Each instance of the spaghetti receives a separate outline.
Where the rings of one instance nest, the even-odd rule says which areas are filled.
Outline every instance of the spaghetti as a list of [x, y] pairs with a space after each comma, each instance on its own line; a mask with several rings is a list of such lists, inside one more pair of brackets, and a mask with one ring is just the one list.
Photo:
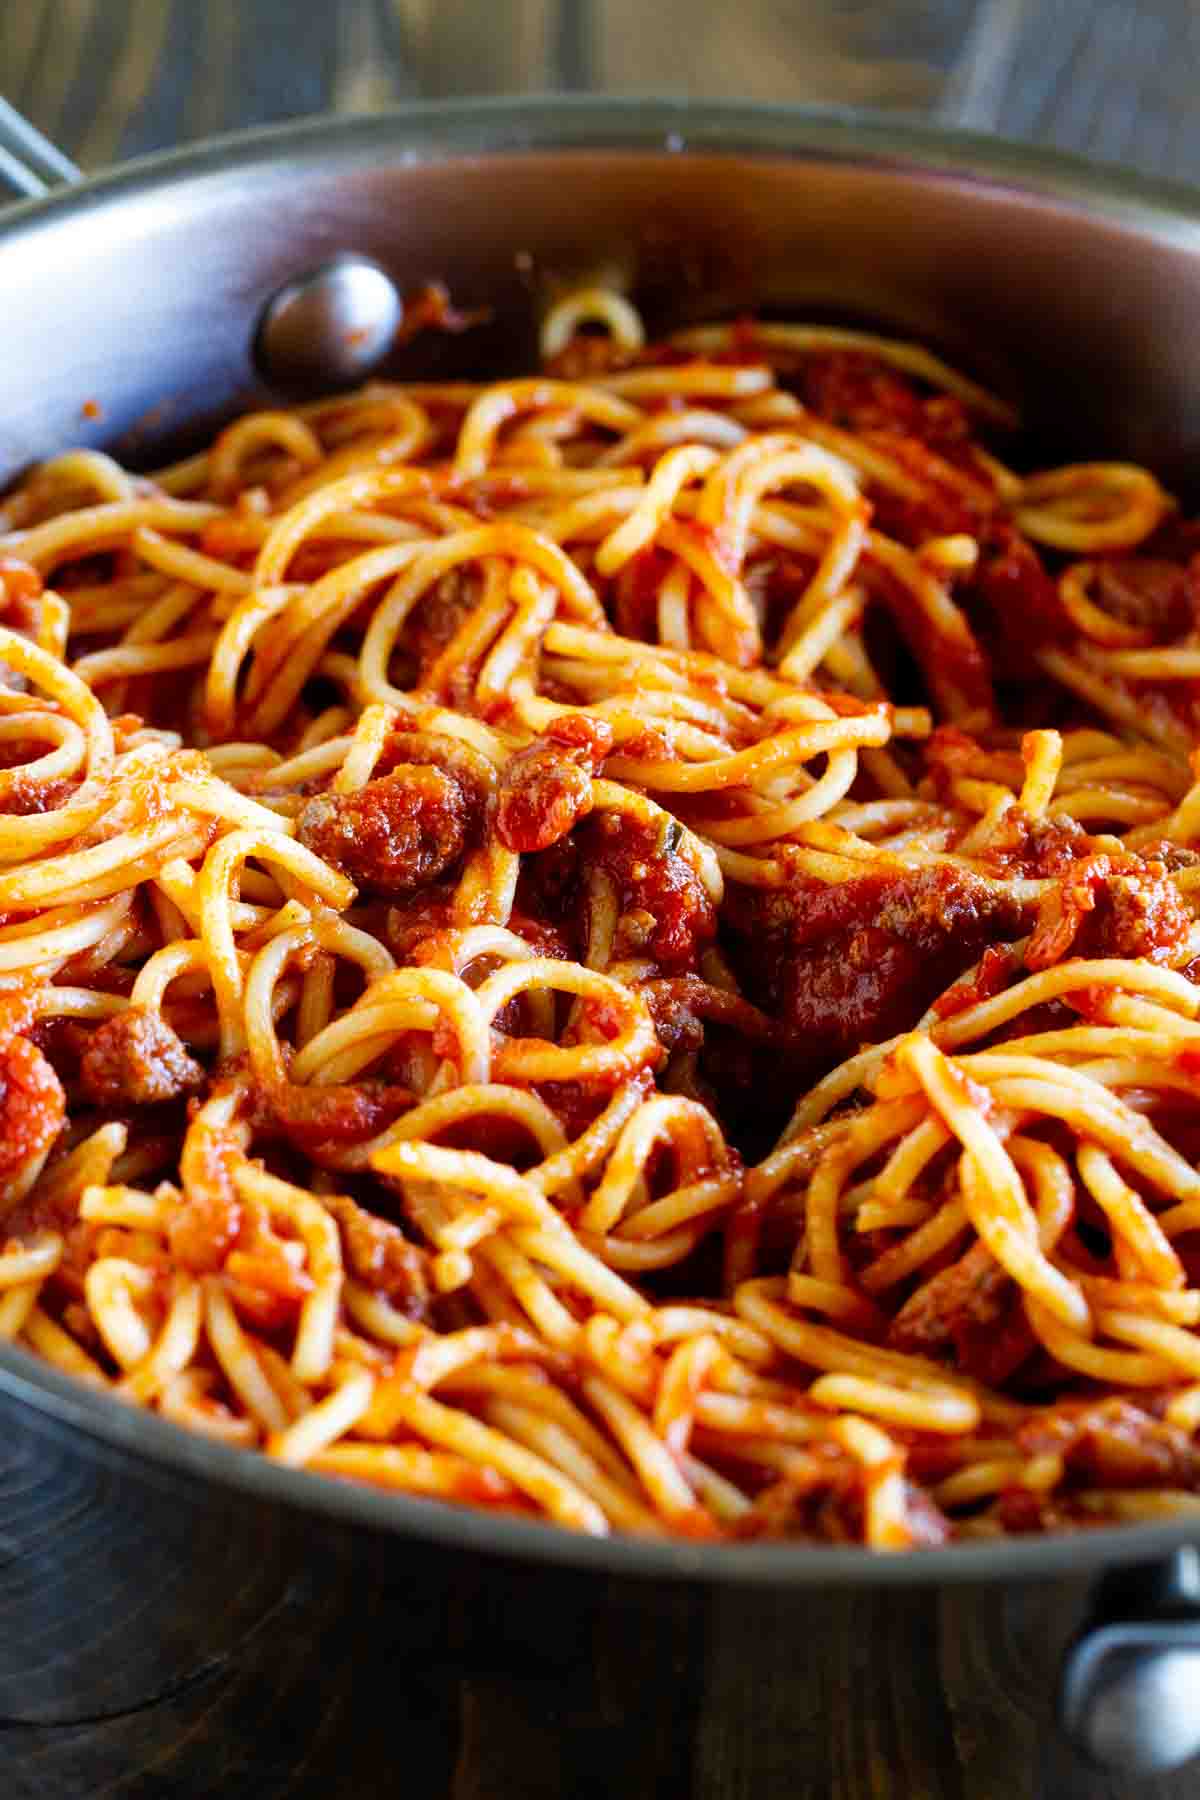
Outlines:
[[827, 327], [716, 325], [650, 348], [629, 302], [596, 289], [567, 297], [545, 322], [543, 372], [494, 385], [390, 385], [233, 423], [205, 453], [147, 479], [82, 450], [35, 467], [0, 511], [0, 1336], [179, 1425], [331, 1477], [548, 1519], [579, 1530], [858, 1541], [878, 1549], [1200, 1510], [1200, 935], [1199, 536], [1144, 469], [1096, 462], [1020, 476], [999, 457], [1014, 422], [1004, 405], [921, 349]]

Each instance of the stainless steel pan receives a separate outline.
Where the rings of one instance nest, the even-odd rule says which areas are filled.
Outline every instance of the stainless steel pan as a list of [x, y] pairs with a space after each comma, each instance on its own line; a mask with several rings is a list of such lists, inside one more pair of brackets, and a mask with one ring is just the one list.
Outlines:
[[[477, 372], [528, 363], [546, 284], [600, 271], [622, 280], [657, 328], [744, 309], [867, 320], [927, 340], [1022, 403], [1034, 429], [1056, 445], [1146, 460], [1176, 487], [1194, 485], [1193, 451], [1200, 442], [1200, 356], [1192, 348], [1200, 300], [1200, 200], [1190, 192], [1026, 148], [842, 113], [588, 100], [417, 105], [375, 119], [312, 123], [230, 139], [152, 160], [10, 208], [0, 219], [0, 484], [37, 456], [84, 441], [150, 460], [242, 406], [278, 396], [312, 373], [296, 346], [344, 344], [346, 319], [367, 317], [367, 351], [326, 371], [344, 377], [375, 367]], [[1200, 1523], [942, 1549], [890, 1560], [851, 1550], [581, 1540], [535, 1524], [443, 1509], [321, 1480], [182, 1435], [166, 1423], [95, 1396], [13, 1349], [0, 1347], [0, 1418], [69, 1459], [118, 1469], [144, 1492], [169, 1486], [176, 1506], [274, 1508], [303, 1534], [346, 1531], [624, 1577], [802, 1591], [1108, 1574], [1063, 1669], [1065, 1723], [1093, 1755], [1125, 1767], [1170, 1765], [1200, 1745]], [[399, 291], [428, 278], [446, 280], [459, 304], [491, 308], [491, 323], [458, 339], [388, 354]], [[8, 122], [6, 170], [33, 193], [71, 174], [65, 162]]]

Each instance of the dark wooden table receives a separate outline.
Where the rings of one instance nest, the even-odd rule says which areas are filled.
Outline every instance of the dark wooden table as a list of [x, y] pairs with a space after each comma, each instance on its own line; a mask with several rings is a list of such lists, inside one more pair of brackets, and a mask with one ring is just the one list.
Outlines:
[[[545, 1644], [517, 1576], [501, 1602], [466, 1570], [445, 1606], [413, 1623], [414, 1589], [369, 1581], [349, 1566], [305, 1570], [264, 1551], [260, 1574], [212, 1597], [219, 1630], [208, 1652], [142, 1669], [138, 1615], [148, 1593], [186, 1571], [195, 1548], [127, 1517], [128, 1494], [115, 1476], [80, 1484], [47, 1439], [0, 1434], [0, 1795], [6, 1800], [170, 1800], [407, 1795], [472, 1800], [661, 1800], [758, 1800], [777, 1795], [843, 1800], [1181, 1800], [1200, 1791], [1195, 1771], [1144, 1784], [1110, 1783], [1078, 1766], [1052, 1734], [1047, 1670], [1082, 1604], [1079, 1587], [812, 1598], [674, 1595], [652, 1625], [605, 1589], [581, 1590], [572, 1641]], [[0, 90], [87, 168], [214, 132], [328, 109], [360, 110], [419, 94], [591, 87], [897, 106], [1200, 181], [1200, 6], [1193, 0], [791, 0], [691, 6], [684, 0], [100, 0], [0, 0]]]

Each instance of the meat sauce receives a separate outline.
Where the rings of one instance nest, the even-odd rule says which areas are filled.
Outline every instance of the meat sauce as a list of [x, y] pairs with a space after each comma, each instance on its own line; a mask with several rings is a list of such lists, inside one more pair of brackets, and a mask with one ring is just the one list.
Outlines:
[[684, 972], [694, 967], [701, 950], [716, 935], [715, 907], [692, 863], [677, 850], [676, 829], [670, 821], [646, 824], [623, 813], [604, 812], [585, 822], [579, 834], [580, 857], [584, 867], [600, 870], [614, 885], [625, 924], [627, 947], [651, 959], [665, 973]]
[[1097, 1400], [1065, 1401], [1036, 1415], [1017, 1432], [1019, 1445], [1028, 1455], [1057, 1454], [1064, 1458], [1069, 1472], [1084, 1484], [1098, 1483], [1116, 1487], [1194, 1487], [1200, 1476], [1200, 1454], [1188, 1433], [1170, 1425], [1151, 1410], [1151, 1395], [1143, 1405], [1118, 1396]]
[[878, 434], [903, 435], [948, 456], [969, 449], [972, 422], [962, 401], [946, 393], [924, 396], [913, 383], [869, 353], [855, 350], [835, 350], [806, 355], [797, 371], [786, 379], [809, 410], [843, 429], [868, 438]]
[[556, 934], [576, 960], [586, 956], [593, 879], [598, 877], [610, 884], [618, 914], [613, 954], [617, 958], [631, 956], [652, 961], [665, 976], [693, 972], [703, 949], [714, 939], [717, 926], [716, 910], [693, 864], [679, 851], [680, 828], [668, 818], [647, 823], [620, 811], [592, 811], [567, 835], [540, 852], [523, 858], [517, 893], [518, 910], [525, 915], [552, 922]]
[[50, 1062], [28, 1033], [33, 1025], [34, 1004], [31, 990], [22, 989], [0, 996], [0, 1221], [15, 1196], [8, 1198], [11, 1185], [19, 1180], [29, 1164], [45, 1158], [55, 1144], [66, 1120], [66, 1098], [61, 1081]]
[[976, 1243], [958, 1260], [923, 1283], [902, 1307], [889, 1328], [888, 1343], [894, 1348], [949, 1362], [956, 1370], [992, 1386], [1003, 1384], [1028, 1358], [1037, 1346], [1023, 1312], [1020, 1291], [981, 1243]]
[[[482, 585], [474, 571], [455, 569], [439, 579], [416, 610], [407, 637], [408, 646], [416, 661], [416, 686], [424, 686], [439, 658], [474, 611], [481, 597]], [[473, 671], [467, 669], [466, 676], [473, 677]]]
[[1019, 935], [1022, 914], [1011, 900], [963, 870], [941, 865], [923, 869], [868, 873], [834, 885], [801, 878], [778, 890], [734, 891], [723, 911], [733, 928], [731, 944], [748, 995], [777, 1017], [804, 1046], [808, 1071], [824, 1071], [869, 1042], [879, 1041], [906, 1029], [990, 945]]
[[394, 1121], [412, 1102], [412, 1094], [406, 1087], [367, 1079], [354, 1084], [298, 1085], [287, 1081], [253, 1089], [252, 1114], [255, 1129], [268, 1137], [286, 1141], [319, 1163], [329, 1152], [370, 1139]]
[[592, 778], [613, 746], [612, 730], [605, 721], [569, 713], [552, 722], [542, 737], [516, 752], [505, 767], [500, 783], [496, 830], [500, 841], [512, 851], [528, 853], [543, 850], [562, 839], [592, 807]]
[[196, 1093], [205, 1085], [205, 1070], [189, 1053], [175, 1031], [155, 1012], [132, 1007], [99, 1025], [91, 1034], [80, 1058], [79, 1079], [82, 1093], [92, 1104], [109, 1109], [157, 1104]]
[[1175, 641], [1194, 629], [1200, 621], [1200, 556], [1192, 556], [1185, 565], [1153, 556], [1125, 557], [1114, 556], [1099, 561], [1091, 598], [1095, 604], [1112, 619], [1145, 633], [1155, 643]]
[[1034, 932], [1025, 950], [1025, 963], [1031, 971], [1050, 966], [1070, 954], [1083, 957], [1144, 959], [1154, 962], [1168, 961], [1191, 934], [1192, 916], [1169, 877], [1164, 863], [1131, 857], [1094, 855], [1075, 863], [1047, 892], [1040, 906]]
[[[478, 768], [482, 760], [451, 739], [429, 739], [419, 733], [395, 733], [389, 749], [392, 766], [360, 788], [344, 794], [326, 792], [309, 798], [297, 817], [297, 834], [301, 842], [369, 893], [389, 898], [406, 895], [446, 875], [480, 837], [488, 801], [488, 778]], [[414, 761], [402, 760], [407, 751], [414, 753]]]
[[411, 1317], [420, 1319], [427, 1311], [431, 1290], [429, 1275], [429, 1253], [410, 1241], [396, 1224], [361, 1206], [345, 1195], [323, 1196], [323, 1203], [339, 1223], [349, 1269], [357, 1280], [374, 1292], [381, 1294]]

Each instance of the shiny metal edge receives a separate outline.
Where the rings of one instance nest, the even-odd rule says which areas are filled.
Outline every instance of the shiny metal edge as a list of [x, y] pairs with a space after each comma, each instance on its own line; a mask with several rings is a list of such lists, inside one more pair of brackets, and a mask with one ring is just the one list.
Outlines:
[[1200, 228], [1200, 187], [985, 133], [932, 125], [909, 115], [883, 115], [855, 109], [688, 101], [682, 98], [557, 96], [412, 102], [367, 115], [331, 115], [219, 136], [193, 146], [143, 157], [43, 197], [16, 202], [0, 213], [0, 237], [49, 218], [170, 185], [252, 171], [285, 157], [299, 168], [332, 152], [369, 163], [380, 150], [395, 151], [398, 140], [413, 163], [460, 157], [561, 150], [654, 151], [669, 155], [805, 156], [850, 163], [878, 163], [921, 169], [925, 174], [1014, 189], [1137, 224], [1169, 239], [1195, 241]]
[[[455, 158], [588, 149], [718, 156], [735, 154], [881, 164], [920, 170], [928, 177], [998, 187], [1106, 217], [1200, 250], [1200, 189], [983, 134], [847, 110], [645, 98], [552, 97], [410, 103], [359, 118], [328, 117], [225, 136], [188, 148], [147, 157], [68, 190], [17, 203], [0, 213], [0, 246], [77, 214], [164, 189], [248, 174], [286, 159], [298, 169], [331, 156], [367, 163], [399, 146], [414, 163]], [[288, 1469], [255, 1452], [219, 1445], [87, 1387], [13, 1345], [0, 1345], [0, 1392], [91, 1439], [94, 1447], [192, 1482], [221, 1485], [258, 1499], [350, 1526], [500, 1556], [625, 1577], [730, 1586], [908, 1587], [1077, 1576], [1163, 1556], [1200, 1540], [1200, 1518], [944, 1547], [888, 1556], [862, 1549], [788, 1543], [706, 1544], [627, 1537], [587, 1538], [557, 1527], [390, 1494]]]
[[1084, 1577], [1126, 1564], [1148, 1563], [1200, 1541], [1200, 1519], [1005, 1539], [888, 1554], [852, 1547], [780, 1542], [708, 1543], [614, 1535], [596, 1539], [553, 1525], [404, 1496], [282, 1466], [254, 1450], [226, 1447], [85, 1385], [21, 1349], [0, 1346], [0, 1392], [87, 1436], [122, 1463], [143, 1463], [147, 1477], [161, 1470], [188, 1483], [222, 1486], [258, 1500], [347, 1526], [479, 1553], [615, 1576], [722, 1587], [924, 1587], [1010, 1580]]

